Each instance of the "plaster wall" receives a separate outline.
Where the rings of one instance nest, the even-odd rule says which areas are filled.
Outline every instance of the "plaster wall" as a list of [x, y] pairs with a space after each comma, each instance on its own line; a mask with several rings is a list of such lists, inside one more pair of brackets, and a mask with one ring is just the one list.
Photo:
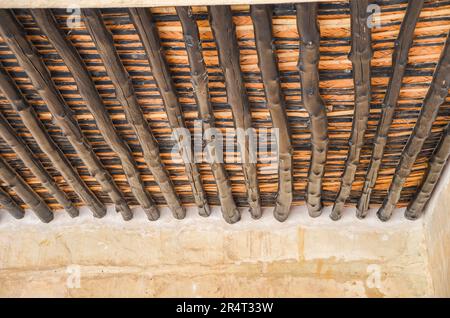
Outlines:
[[450, 164], [447, 164], [446, 168], [434, 193], [426, 209], [424, 221], [424, 231], [426, 240], [428, 256], [429, 268], [432, 277], [433, 285], [433, 295], [440, 297], [450, 297]]
[[328, 211], [321, 217], [314, 219], [308, 218], [306, 208], [295, 208], [287, 223], [276, 222], [268, 209], [262, 220], [253, 221], [245, 211], [243, 220], [235, 225], [226, 225], [217, 209], [210, 218], [198, 217], [194, 211], [188, 211], [188, 217], [182, 221], [174, 220], [166, 210], [160, 221], [148, 222], [141, 211], [136, 211], [136, 218], [129, 222], [122, 221], [120, 215], [109, 213], [104, 219], [93, 219], [88, 211], [82, 211], [80, 218], [71, 219], [64, 213], [59, 213], [51, 224], [42, 224], [29, 212], [22, 221], [13, 220], [6, 213], [0, 214], [0, 296], [33, 296], [80, 297], [100, 296], [151, 297], [241, 297], [332, 297], [433, 296], [435, 289], [429, 271], [428, 256], [422, 222], [412, 222], [402, 218], [403, 211], [397, 211], [392, 221], [383, 224], [375, 218], [373, 211], [368, 219], [362, 221], [355, 218], [353, 210], [347, 210], [342, 221], [334, 222], [328, 218]]

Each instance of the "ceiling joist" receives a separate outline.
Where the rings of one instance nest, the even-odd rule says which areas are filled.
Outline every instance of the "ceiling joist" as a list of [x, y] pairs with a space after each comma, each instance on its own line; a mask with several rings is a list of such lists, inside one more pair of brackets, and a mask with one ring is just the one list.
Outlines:
[[[0, 179], [10, 187], [14, 190], [14, 191], [30, 208], [38, 217], [42, 222], [46, 223], [50, 222], [53, 218], [53, 213], [46, 203], [39, 196], [23, 179], [1, 156], [0, 158]], [[14, 216], [20, 216], [19, 212], [12, 201], [8, 202], [8, 198], [5, 200], [8, 206], [12, 207], [11, 213], [14, 213]], [[4, 200], [4, 192], [2, 196]]]
[[[25, 126], [30, 132], [39, 145], [43, 152], [48, 156], [52, 163], [59, 171], [66, 181], [80, 197], [84, 203], [93, 209], [95, 215], [99, 217], [103, 216], [107, 212], [104, 206], [91, 190], [84, 182], [65, 156], [62, 151], [52, 139], [39, 118], [36, 112], [33, 108], [23, 96], [16, 86], [13, 81], [2, 67], [0, 67], [0, 89], [11, 104], [14, 109], [19, 115]], [[79, 211], [73, 211], [70, 205], [62, 205], [70, 215], [77, 215]], [[31, 169], [33, 167], [27, 166]]]
[[438, 145], [433, 154], [430, 160], [429, 165], [422, 182], [415, 196], [408, 206], [405, 212], [405, 217], [411, 220], [416, 220], [423, 214], [425, 207], [431, 196], [438, 182], [440, 176], [450, 155], [450, 124], [449, 124], [443, 134]]
[[369, 115], [371, 96], [371, 66], [370, 66], [372, 55], [371, 31], [368, 25], [369, 12], [368, 8], [369, 0], [350, 0], [351, 32], [351, 36], [352, 42], [349, 57], [352, 63], [353, 71], [354, 93], [354, 114], [347, 158], [344, 171], [341, 178], [340, 189], [337, 196], [330, 216], [333, 220], [337, 220], [341, 217], [343, 208], [350, 194], [359, 163], [361, 151], [364, 144], [364, 139]]
[[[79, 215], [78, 209], [73, 204], [62, 190], [58, 186], [42, 165], [40, 161], [36, 159], [32, 152], [17, 134], [2, 114], [0, 114], [0, 136], [20, 158], [23, 162], [38, 179], [40, 182], [67, 212], [71, 217], [75, 217]], [[3, 74], [0, 74], [0, 88], [1, 86]], [[0, 68], [0, 73], [4, 70]]]
[[[109, 173], [104, 167], [92, 149], [73, 116], [72, 111], [66, 104], [64, 99], [53, 83], [49, 72], [36, 50], [27, 40], [18, 22], [9, 10], [0, 10], [0, 33], [10, 48], [15, 54], [17, 58], [51, 112], [53, 117], [64, 133], [67, 138], [87, 167], [91, 175], [98, 181], [101, 186], [103, 191], [108, 194], [115, 205], [117, 210], [121, 212], [124, 219], [128, 220], [132, 218], [132, 213], [120, 191]], [[103, 215], [105, 211], [94, 211], [99, 216]]]
[[302, 93], [302, 102], [309, 115], [311, 136], [311, 155], [306, 192], [306, 199], [309, 215], [313, 217], [319, 216], [322, 211], [322, 181], [325, 171], [325, 164], [327, 159], [328, 143], [328, 131], [327, 112], [325, 104], [320, 94], [319, 88], [320, 32], [317, 19], [318, 9], [318, 3], [303, 3], [296, 5], [297, 17], [297, 26], [300, 37], [300, 53], [298, 65], [298, 69], [300, 74]]
[[397, 39], [392, 58], [392, 72], [382, 106], [382, 112], [378, 125], [369, 166], [366, 176], [361, 196], [358, 203], [357, 216], [361, 218], [365, 217], [369, 208], [371, 194], [376, 182], [387, 142], [389, 130], [391, 126], [402, 86], [403, 79], [408, 60], [408, 54], [413, 42], [414, 36], [414, 32], [424, 1], [420, 0], [409, 3]]
[[413, 166], [416, 159], [431, 131], [433, 123], [437, 116], [440, 106], [444, 103], [447, 96], [450, 85], [450, 36], [448, 35], [439, 61], [433, 76], [432, 82], [422, 105], [420, 114], [413, 131], [404, 149], [399, 163], [396, 169], [389, 191], [377, 213], [378, 217], [383, 221], [389, 220], [400, 198], [401, 192], [407, 178], [411, 172]]
[[120, 158], [124, 172], [131, 187], [133, 194], [138, 202], [145, 210], [154, 208], [154, 203], [142, 181], [134, 159], [128, 146], [118, 134], [110, 118], [94, 84], [90, 77], [87, 69], [80, 56], [76, 50], [58, 27], [56, 20], [50, 10], [44, 10], [32, 10], [32, 14], [41, 29], [46, 35], [51, 43], [65, 62], [76, 82], [80, 93], [94, 117], [97, 125], [102, 135], [110, 146]]
[[144, 8], [130, 8], [129, 13], [138, 34], [143, 44], [153, 75], [158, 87], [165, 106], [167, 117], [178, 146], [179, 153], [184, 163], [185, 171], [190, 182], [193, 196], [200, 215], [205, 216], [209, 216], [211, 212], [203, 186], [199, 166], [195, 163], [193, 149], [190, 136], [185, 124], [182, 110], [178, 100], [177, 93], [164, 57], [156, 25], [149, 10]]
[[0, 189], [0, 205], [8, 211], [13, 217], [17, 219], [21, 219], [24, 217], [25, 213], [24, 209], [22, 209], [6, 191], [1, 188]]
[[[205, 132], [215, 128], [215, 118], [210, 99], [208, 84], [208, 72], [203, 58], [200, 37], [195, 18], [190, 7], [177, 7], [176, 10], [182, 26], [185, 44], [191, 70], [191, 80], [200, 118]], [[221, 146], [217, 144], [216, 139], [213, 133], [207, 133], [204, 137], [206, 143], [205, 148], [211, 164], [211, 169], [214, 176], [218, 191], [221, 208], [224, 219], [229, 223], [236, 223], [240, 218], [240, 213], [234, 201], [231, 186], [225, 166], [219, 155], [222, 151]]]
[[253, 218], [260, 218], [262, 214], [261, 208], [259, 187], [257, 175], [256, 157], [251, 149], [254, 142], [254, 135], [252, 129], [252, 120], [248, 98], [244, 84], [240, 67], [240, 61], [239, 50], [235, 32], [235, 26], [232, 19], [232, 12], [230, 6], [210, 6], [208, 8], [210, 25], [214, 35], [220, 66], [224, 75], [227, 101], [231, 108], [235, 127], [238, 131], [237, 141], [242, 163], [242, 167], [247, 194], [247, 198], [251, 214]]
[[264, 86], [267, 102], [267, 106], [270, 112], [273, 128], [278, 130], [278, 173], [279, 177], [277, 198], [274, 212], [274, 216], [277, 220], [282, 221], [286, 220], [289, 214], [293, 197], [293, 152], [285, 104], [285, 98], [282, 92], [279, 75], [276, 57], [272, 40], [273, 36], [272, 31], [272, 10], [270, 5], [254, 5], [250, 8], [255, 34], [255, 41], [258, 57], [258, 62]]

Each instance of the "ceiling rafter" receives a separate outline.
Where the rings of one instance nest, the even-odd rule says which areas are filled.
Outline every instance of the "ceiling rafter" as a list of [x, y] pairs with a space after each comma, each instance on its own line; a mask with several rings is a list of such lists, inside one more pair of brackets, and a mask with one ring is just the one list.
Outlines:
[[300, 43], [298, 69], [300, 73], [302, 98], [303, 104], [309, 115], [311, 134], [311, 158], [308, 173], [308, 178], [306, 192], [306, 199], [309, 215], [313, 217], [319, 216], [322, 211], [322, 179], [324, 175], [328, 148], [328, 129], [327, 112], [325, 104], [320, 94], [319, 83], [319, 69], [318, 71], [320, 56], [320, 32], [317, 19], [318, 11], [318, 3], [303, 3], [296, 5], [297, 17], [297, 26], [300, 37]]
[[[23, 179], [5, 160], [3, 157], [0, 157], [0, 179], [2, 179], [4, 183], [6, 183], [38, 217], [42, 222], [47, 223], [53, 220], [53, 213], [46, 203], [44, 201]], [[9, 203], [10, 207], [15, 205], [13, 203]], [[13, 209], [12, 212], [18, 212]]]
[[[134, 159], [128, 146], [122, 138], [118, 134], [95, 86], [84, 63], [76, 49], [72, 45], [65, 37], [50, 10], [36, 9], [31, 11], [34, 18], [40, 28], [46, 35], [49, 41], [55, 48], [66, 64], [75, 80], [79, 91], [89, 109], [93, 115], [97, 125], [102, 135], [109, 145], [118, 156], [122, 164], [123, 169], [131, 188], [131, 190], [137, 201], [144, 209], [154, 209], [154, 202], [144, 185]], [[174, 192], [173, 188], [169, 191]], [[163, 194], [167, 193], [163, 190]]]
[[13, 217], [17, 219], [21, 219], [24, 217], [25, 213], [24, 209], [22, 209], [6, 191], [1, 188], [0, 189], [0, 205], [8, 211]]
[[277, 63], [277, 59], [273, 45], [272, 24], [272, 9], [270, 5], [252, 5], [250, 9], [254, 27], [255, 39], [258, 57], [258, 62], [264, 86], [267, 103], [270, 113], [273, 127], [278, 130], [278, 176], [279, 176], [277, 197], [274, 212], [274, 216], [277, 220], [282, 221], [287, 220], [293, 198], [293, 152], [284, 96], [281, 89]]
[[132, 212], [119, 189], [109, 173], [104, 167], [94, 152], [73, 116], [72, 111], [63, 98], [53, 82], [49, 72], [35, 48], [27, 41], [23, 30], [14, 16], [10, 11], [4, 10], [0, 10], [0, 33], [10, 48], [15, 54], [19, 62], [26, 72], [44, 101], [45, 101], [56, 122], [61, 128], [69, 141], [87, 167], [90, 174], [98, 181], [101, 186], [103, 191], [108, 194], [115, 206], [125, 220], [130, 220], [133, 216]]
[[392, 74], [390, 77], [387, 90], [382, 105], [382, 113], [378, 125], [371, 157], [369, 167], [367, 171], [361, 196], [358, 203], [357, 210], [357, 216], [361, 218], [365, 217], [369, 208], [371, 194], [376, 182], [387, 142], [389, 130], [392, 124], [396, 107], [399, 97], [403, 79], [408, 60], [408, 53], [413, 43], [415, 26], [416, 26], [424, 1], [420, 0], [419, 1], [409, 2], [404, 19], [403, 19], [392, 57]]
[[[195, 17], [190, 7], [175, 7], [183, 29], [183, 33], [191, 71], [191, 81], [200, 119], [201, 119], [204, 131], [215, 129], [215, 118], [209, 95], [208, 80], [208, 74], [206, 66], [203, 59], [200, 36]], [[211, 162], [211, 169], [215, 179], [218, 190], [219, 198], [224, 219], [229, 223], [236, 223], [240, 218], [240, 213], [236, 206], [233, 196], [230, 182], [224, 163], [222, 162], [223, 158], [219, 158], [218, 154], [223, 150], [218, 148], [217, 141], [213, 133], [208, 133], [204, 136], [206, 144], [205, 148]]]
[[[101, 56], [107, 72], [115, 86], [117, 98], [124, 108], [126, 115], [128, 121], [133, 128], [135, 133], [138, 137], [142, 148], [145, 162], [154, 176], [175, 218], [180, 219], [184, 218], [186, 213], [178, 197], [168, 173], [165, 169], [161, 159], [158, 145], [151, 131], [151, 129], [143, 113], [135, 94], [133, 86], [128, 74], [120, 59], [119, 55], [115, 49], [113, 39], [111, 34], [105, 25], [98, 10], [92, 9], [83, 10], [86, 26]], [[154, 211], [148, 215], [150, 219], [156, 219], [160, 216], [158, 211]]]
[[194, 154], [190, 136], [186, 127], [181, 106], [179, 102], [174, 84], [170, 75], [170, 71], [166, 63], [157, 28], [149, 8], [130, 8], [129, 13], [136, 30], [143, 44], [153, 75], [158, 87], [165, 106], [167, 117], [178, 146], [178, 150], [184, 163], [186, 173], [190, 182], [195, 203], [198, 208], [200, 216], [209, 216], [211, 212], [203, 186], [198, 164], [194, 161]]
[[43, 152], [48, 156], [52, 163], [58, 170], [66, 181], [83, 201], [87, 205], [91, 207], [95, 216], [100, 217], [104, 216], [106, 209], [102, 203], [85, 183], [76, 171], [59, 147], [52, 139], [39, 118], [36, 112], [33, 108], [23, 96], [11, 78], [1, 66], [0, 69], [0, 88], [4, 95], [18, 114], [26, 127], [29, 130]]
[[408, 176], [411, 172], [414, 163], [431, 131], [433, 123], [437, 116], [439, 108], [445, 101], [450, 87], [450, 32], [447, 37], [443, 51], [433, 76], [432, 82], [422, 105], [420, 114], [413, 131], [402, 153], [399, 164], [397, 166], [387, 195], [384, 200], [382, 205], [377, 213], [378, 217], [383, 221], [389, 220], [400, 198], [401, 192]]
[[447, 162], [450, 155], [450, 124], [448, 124], [443, 134], [437, 147], [433, 153], [423, 180], [413, 199], [409, 204], [405, 212], [405, 217], [411, 220], [418, 219], [423, 214], [425, 207], [431, 196], [438, 182], [440, 176]]
[[[65, 193], [61, 190], [53, 179], [48, 173], [37, 158], [33, 154], [29, 148], [17, 134], [15, 130], [11, 126], [3, 115], [4, 114], [0, 114], [0, 136], [20, 158], [28, 169], [37, 177], [39, 181], [66, 211], [71, 217], [75, 217], [79, 215], [79, 211], [68, 198]], [[0, 84], [2, 81], [1, 77], [4, 75], [0, 75]], [[0, 73], [4, 70], [0, 68]]]
[[260, 218], [262, 214], [256, 161], [257, 159], [252, 146], [254, 137], [252, 131], [252, 120], [249, 102], [240, 67], [240, 55], [236, 37], [232, 11], [230, 6], [209, 6], [208, 8], [210, 25], [214, 36], [219, 59], [219, 65], [223, 72], [225, 79], [225, 85], [227, 97], [227, 102], [231, 108], [235, 127], [238, 131], [237, 141], [241, 155], [242, 168], [247, 192], [247, 198], [251, 214], [253, 218]]
[[351, 191], [359, 163], [369, 116], [371, 97], [371, 61], [372, 55], [371, 32], [368, 24], [369, 14], [368, 6], [369, 0], [350, 0], [351, 32], [351, 36], [352, 42], [349, 57], [352, 63], [354, 87], [354, 114], [351, 134], [349, 142], [349, 148], [345, 166], [341, 179], [340, 189], [337, 196], [330, 216], [333, 220], [337, 220], [341, 217], [343, 209]]

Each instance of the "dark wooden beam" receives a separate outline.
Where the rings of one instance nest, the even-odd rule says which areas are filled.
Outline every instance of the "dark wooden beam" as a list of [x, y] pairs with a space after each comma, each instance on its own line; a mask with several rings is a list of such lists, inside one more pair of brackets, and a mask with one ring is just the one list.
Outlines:
[[[197, 103], [199, 115], [202, 121], [204, 131], [215, 129], [215, 118], [210, 99], [208, 84], [208, 72], [203, 57], [200, 37], [195, 18], [190, 7], [175, 7], [180, 20], [183, 30], [185, 45], [190, 65], [191, 73], [191, 81], [193, 88], [194, 96]], [[206, 145], [205, 145], [211, 164], [211, 169], [217, 185], [219, 198], [224, 219], [229, 223], [234, 223], [240, 219], [240, 213], [236, 206], [231, 190], [231, 186], [222, 158], [217, 158], [217, 154], [221, 153], [222, 149], [217, 148], [216, 141], [213, 135], [207, 134], [204, 138]]]
[[[140, 142], [142, 148], [144, 159], [160, 188], [175, 218], [180, 219], [184, 218], [186, 213], [180, 202], [168, 173], [165, 169], [160, 156], [159, 147], [148, 123], [139, 104], [129, 75], [122, 63], [118, 54], [114, 46], [112, 35], [106, 27], [98, 10], [92, 9], [87, 9], [83, 11], [85, 18], [85, 24], [96, 46], [108, 74], [115, 87], [117, 100], [123, 105], [127, 120], [132, 127]], [[156, 213], [152, 218], [157, 218]]]
[[240, 65], [240, 54], [237, 40], [235, 32], [235, 26], [232, 19], [232, 12], [230, 6], [219, 6], [208, 6], [210, 25], [215, 39], [219, 60], [219, 64], [222, 69], [225, 79], [225, 84], [227, 95], [227, 99], [232, 111], [235, 127], [238, 131], [245, 132], [245, 136], [238, 137], [237, 141], [241, 155], [242, 166], [247, 192], [248, 201], [250, 208], [250, 212], [253, 218], [260, 218], [262, 214], [257, 174], [256, 157], [256, 153], [252, 153], [250, 138], [252, 134], [248, 134], [252, 128], [252, 120], [249, 102], [241, 72]]
[[[36, 9], [31, 11], [34, 18], [39, 27], [46, 35], [50, 42], [64, 61], [77, 83], [78, 89], [86, 104], [95, 119], [98, 128], [107, 143], [118, 156], [120, 160], [132, 192], [138, 202], [144, 210], [153, 210], [154, 204], [153, 200], [144, 185], [134, 159], [128, 146], [118, 134], [86, 67], [78, 52], [60, 29], [51, 11], [51, 10]], [[155, 178], [156, 182], [161, 185], [162, 192], [171, 209], [180, 209], [181, 207], [172, 184], [166, 180], [161, 180]]]
[[79, 215], [79, 211], [67, 197], [65, 193], [59, 188], [55, 182], [29, 148], [17, 134], [2, 114], [0, 114], [0, 136], [12, 149], [19, 157], [30, 171], [36, 176], [39, 181], [67, 212], [71, 217], [75, 217]]
[[383, 221], [389, 220], [400, 198], [401, 192], [405, 182], [411, 171], [415, 161], [422, 148], [425, 141], [429, 136], [433, 123], [437, 116], [439, 108], [445, 101], [450, 85], [450, 33], [449, 33], [438, 64], [434, 73], [432, 82], [422, 105], [420, 114], [413, 131], [404, 149], [390, 186], [388, 194], [385, 198], [381, 208], [377, 212], [378, 217]]
[[22, 178], [11, 166], [0, 156], [0, 177], [4, 183], [5, 183], [22, 199], [24, 203], [28, 205], [31, 210], [37, 215], [42, 222], [46, 223], [50, 222], [53, 218], [53, 213], [46, 203], [42, 200]]
[[49, 135], [33, 108], [22, 95], [13, 81], [2, 67], [0, 67], [0, 88], [4, 95], [18, 114], [25, 125], [39, 145], [43, 152], [47, 155], [63, 177], [79, 196], [81, 197], [85, 204], [91, 207], [95, 216], [100, 217], [104, 216], [106, 212], [106, 208], [87, 186], [75, 170], [59, 148]]
[[187, 131], [184, 120], [182, 110], [177, 97], [175, 86], [170, 75], [170, 71], [165, 59], [161, 45], [157, 28], [149, 9], [147, 8], [130, 8], [129, 12], [131, 19], [142, 42], [155, 80], [164, 103], [167, 116], [171, 128], [175, 133], [176, 139], [181, 157], [185, 165], [185, 170], [191, 184], [194, 199], [199, 211], [200, 215], [207, 216], [211, 213], [210, 209], [203, 186], [198, 166], [194, 161], [194, 157], [193, 148], [190, 143], [188, 146], [184, 140], [190, 137], [180, 131]]
[[349, 58], [352, 61], [354, 89], [354, 115], [348, 153], [344, 170], [341, 180], [340, 189], [336, 198], [330, 217], [334, 220], [340, 219], [345, 203], [349, 196], [359, 163], [361, 151], [364, 144], [364, 137], [367, 126], [370, 108], [371, 94], [371, 68], [370, 64], [372, 56], [371, 37], [371, 32], [368, 24], [369, 14], [368, 10], [369, 0], [350, 0], [351, 32], [352, 43]]
[[273, 45], [272, 22], [272, 7], [269, 5], [252, 5], [250, 10], [254, 28], [256, 46], [258, 57], [258, 64], [260, 69], [267, 101], [267, 106], [269, 110], [274, 128], [278, 130], [278, 172], [279, 176], [276, 206], [274, 210], [274, 215], [277, 220], [282, 221], [286, 220], [289, 214], [293, 196], [293, 171], [292, 167], [293, 163], [293, 152], [288, 120], [286, 112], [285, 99], [281, 88], [276, 54]]
[[101, 186], [103, 191], [107, 193], [115, 205], [117, 210], [120, 211], [124, 220], [130, 220], [133, 215], [124, 198], [108, 171], [103, 166], [85, 137], [73, 116], [72, 111], [63, 98], [53, 82], [49, 72], [36, 50], [27, 40], [24, 31], [10, 10], [0, 10], [0, 33], [3, 38], [15, 55], [19, 63], [30, 78], [33, 84], [47, 105], [55, 120], [86, 166], [90, 174], [98, 181]]
[[13, 199], [6, 191], [1, 188], [0, 189], [0, 205], [8, 211], [13, 217], [17, 219], [21, 219], [25, 216], [25, 212]]
[[328, 124], [325, 104], [319, 92], [319, 74], [318, 69], [320, 57], [320, 32], [317, 19], [318, 7], [318, 3], [304, 3], [296, 5], [297, 17], [297, 26], [300, 37], [300, 52], [298, 66], [301, 79], [302, 95], [302, 99], [304, 106], [308, 113], [310, 118], [311, 136], [311, 157], [308, 175], [308, 181], [306, 191], [306, 201], [309, 213], [312, 217], [316, 217], [320, 215], [322, 210], [322, 179], [324, 174], [328, 148]]
[[382, 113], [378, 125], [369, 166], [367, 171], [361, 196], [359, 200], [357, 211], [357, 216], [361, 218], [365, 217], [370, 203], [371, 194], [377, 179], [387, 141], [389, 130], [392, 123], [404, 75], [408, 60], [408, 54], [413, 42], [415, 27], [419, 17], [424, 1], [418, 0], [419, 1], [409, 2], [404, 19], [403, 19], [392, 57], [392, 72], [382, 106]]
[[446, 130], [444, 131], [439, 143], [432, 156], [429, 162], [427, 170], [422, 182], [413, 199], [409, 204], [405, 212], [405, 217], [411, 220], [416, 220], [424, 213], [424, 209], [432, 194], [450, 155], [450, 124], [448, 124]]

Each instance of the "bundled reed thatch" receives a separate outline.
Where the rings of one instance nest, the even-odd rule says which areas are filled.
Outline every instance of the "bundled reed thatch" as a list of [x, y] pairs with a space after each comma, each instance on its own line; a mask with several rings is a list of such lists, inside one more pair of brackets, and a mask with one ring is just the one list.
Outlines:
[[[179, 219], [185, 215], [182, 206], [198, 206], [203, 215], [209, 214], [208, 205], [222, 205], [227, 222], [237, 221], [239, 215], [234, 206], [253, 206], [253, 216], [260, 216], [259, 206], [280, 206], [277, 219], [283, 220], [288, 214], [290, 205], [310, 204], [312, 215], [318, 215], [320, 204], [332, 206], [342, 185], [337, 216], [341, 212], [343, 204], [354, 205], [360, 202], [360, 216], [364, 216], [368, 207], [379, 207], [387, 196], [391, 182], [416, 123], [450, 28], [450, 1], [424, 1], [421, 11], [410, 7], [406, 16], [408, 1], [388, 0], [373, 2], [382, 13], [371, 21], [370, 37], [359, 37], [362, 43], [352, 43], [350, 2], [321, 2], [316, 9], [320, 35], [319, 51], [305, 61], [311, 70], [300, 77], [299, 60], [314, 43], [300, 41], [312, 36], [310, 27], [317, 21], [297, 21], [307, 7], [285, 4], [253, 9], [246, 5], [218, 8], [194, 7], [183, 13], [183, 26], [174, 6], [148, 9], [101, 9], [97, 16], [112, 35], [111, 50], [106, 50], [94, 36], [101, 28], [88, 30], [82, 17], [78, 25], [76, 17], [59, 8], [46, 13], [17, 10], [2, 12], [2, 16], [12, 15], [32, 50], [21, 57], [8, 39], [0, 38], [0, 64], [13, 83], [10, 97], [0, 89], [0, 111], [17, 136], [22, 150], [17, 150], [11, 140], [0, 139], [1, 158], [33, 191], [33, 202], [39, 198], [53, 210], [88, 204], [96, 206], [98, 217], [104, 213], [104, 204], [115, 203], [126, 219], [131, 217], [129, 206], [144, 205], [151, 219], [158, 218], [156, 206], [170, 205]], [[240, 125], [239, 116], [246, 119], [242, 127], [252, 126], [258, 132], [271, 127], [286, 128], [287, 144], [281, 147], [283, 168], [270, 163], [278, 154], [270, 151], [278, 146], [267, 140], [267, 152], [260, 152], [256, 166], [241, 164], [237, 142], [223, 165], [215, 166], [206, 162], [187, 164], [183, 161], [187, 148], [172, 138], [173, 128], [186, 127], [193, 133], [196, 120], [201, 119], [203, 127], [213, 127], [221, 131]], [[424, 140], [405, 176], [390, 195], [389, 203], [403, 208], [411, 202], [428, 168], [428, 163], [450, 119], [449, 99], [443, 95], [443, 103], [437, 106], [428, 126], [415, 127]], [[60, 48], [48, 36], [49, 28], [35, 22], [50, 16], [78, 60], [66, 63]], [[355, 84], [360, 84], [351, 62], [365, 64], [360, 71], [365, 75], [370, 66], [370, 83], [362, 83], [370, 103], [369, 114], [362, 105], [355, 109]], [[1, 204], [11, 209], [18, 217], [27, 205], [13, 189], [8, 188], [8, 180], [2, 180]], [[314, 130], [313, 109], [303, 96], [312, 91], [324, 101], [320, 111], [326, 111], [326, 127]], [[443, 149], [438, 155], [439, 167], [431, 167], [431, 186], [425, 181], [426, 198], [442, 168]], [[136, 104], [140, 107], [139, 121], [144, 118], [148, 124], [135, 127], [126, 108]], [[254, 28], [271, 22], [272, 43], [267, 44], [267, 33], [256, 33], [260, 45], [255, 42]], [[370, 41], [373, 55], [349, 55], [352, 47], [367, 46]], [[52, 89], [51, 97], [35, 84], [40, 75]], [[316, 159], [311, 160], [313, 138], [323, 141], [327, 146], [319, 145]], [[285, 109], [286, 125], [282, 127], [273, 107]], [[192, 30], [194, 22], [199, 38], [188, 39], [185, 30]], [[208, 82], [206, 88], [196, 72], [204, 73], [206, 68]], [[116, 96], [118, 87], [128, 81], [132, 86]], [[353, 127], [361, 127], [364, 133], [353, 131], [354, 143], [349, 144]], [[103, 65], [112, 53], [116, 65]], [[156, 141], [153, 148], [143, 139], [143, 135]], [[314, 61], [318, 58], [318, 76], [314, 76]], [[122, 74], [116, 79], [110, 77], [114, 69]], [[226, 38], [232, 40], [231, 47], [223, 47]], [[198, 49], [187, 52], [185, 46], [191, 44]], [[91, 83], [83, 89], [80, 85], [88, 78]], [[378, 128], [382, 117], [388, 128]], [[251, 15], [264, 17], [255, 23]], [[407, 22], [399, 35], [403, 18]], [[80, 137], [80, 145], [70, 134]], [[55, 185], [61, 192], [49, 190]], [[87, 102], [90, 93], [96, 98]], [[77, 75], [74, 66], [82, 69]], [[371, 159], [372, 171], [367, 174]], [[61, 105], [51, 105], [57, 99]], [[33, 64], [39, 71], [29, 69]], [[365, 194], [360, 201], [365, 183]], [[31, 60], [24, 64], [25, 56]]]

